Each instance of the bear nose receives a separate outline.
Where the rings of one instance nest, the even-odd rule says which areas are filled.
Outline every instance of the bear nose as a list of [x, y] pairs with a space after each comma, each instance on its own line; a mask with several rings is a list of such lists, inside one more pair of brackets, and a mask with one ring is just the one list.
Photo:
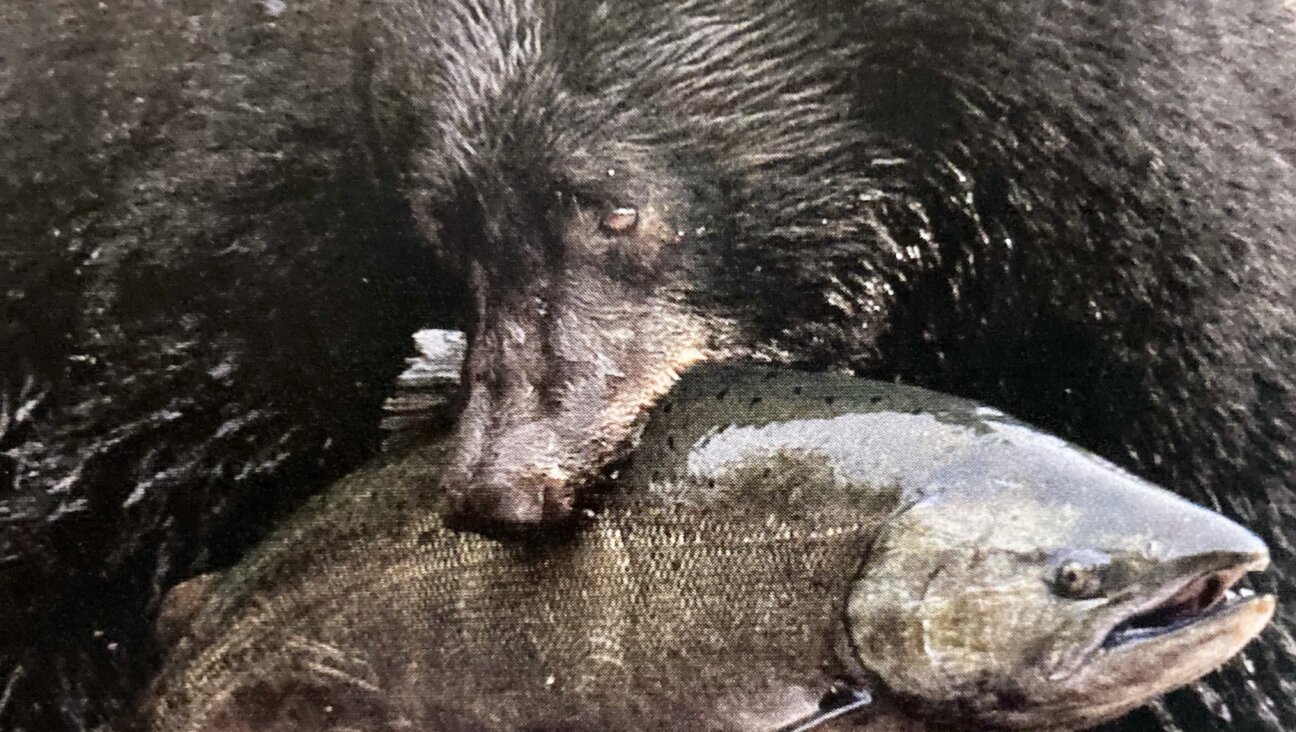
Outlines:
[[448, 524], [494, 534], [507, 530], [523, 530], [564, 521], [571, 517], [575, 498], [575, 487], [555, 473], [532, 472], [519, 475], [493, 475], [489, 469], [482, 471], [451, 469], [441, 479]]

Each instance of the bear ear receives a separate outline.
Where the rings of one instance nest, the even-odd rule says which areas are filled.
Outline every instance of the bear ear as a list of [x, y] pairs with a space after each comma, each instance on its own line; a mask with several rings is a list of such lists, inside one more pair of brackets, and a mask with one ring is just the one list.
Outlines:
[[639, 224], [639, 213], [637, 208], [626, 206], [622, 206], [611, 209], [604, 214], [600, 222], [600, 228], [606, 233], [618, 235], [633, 233]]

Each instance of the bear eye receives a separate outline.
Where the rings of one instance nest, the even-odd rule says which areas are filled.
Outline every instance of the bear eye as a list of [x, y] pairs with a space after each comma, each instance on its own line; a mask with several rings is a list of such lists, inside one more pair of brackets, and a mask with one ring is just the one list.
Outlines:
[[1070, 599], [1092, 599], [1102, 595], [1103, 577], [1109, 560], [1100, 555], [1091, 556], [1087, 555], [1069, 557], [1057, 564], [1049, 583], [1055, 594]]
[[617, 235], [623, 235], [631, 233], [637, 228], [639, 221], [639, 211], [633, 207], [616, 207], [605, 213], [600, 222], [600, 228], [607, 233]]

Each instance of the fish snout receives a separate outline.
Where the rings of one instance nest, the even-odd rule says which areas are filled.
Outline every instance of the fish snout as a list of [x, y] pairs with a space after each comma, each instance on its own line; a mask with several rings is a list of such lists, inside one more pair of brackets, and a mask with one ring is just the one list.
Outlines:
[[1206, 511], [1210, 519], [1209, 526], [1202, 526], [1203, 538], [1211, 550], [1225, 557], [1232, 557], [1235, 564], [1251, 566], [1251, 571], [1265, 570], [1269, 563], [1269, 548], [1263, 539], [1241, 523], [1217, 513]]
[[1178, 507], [1182, 513], [1178, 520], [1152, 516], [1153, 522], [1161, 524], [1162, 530], [1158, 532], [1161, 548], [1159, 559], [1168, 562], [1198, 563], [1204, 566], [1225, 567], [1248, 567], [1247, 571], [1259, 571], [1268, 567], [1270, 551], [1264, 540], [1244, 525], [1226, 516], [1185, 501]]

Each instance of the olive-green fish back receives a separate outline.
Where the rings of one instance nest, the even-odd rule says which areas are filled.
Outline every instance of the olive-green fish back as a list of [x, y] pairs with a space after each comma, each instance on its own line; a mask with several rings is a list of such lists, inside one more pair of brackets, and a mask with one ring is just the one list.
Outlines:
[[[569, 724], [586, 709], [606, 709], [622, 725], [639, 718], [665, 725], [670, 719], [654, 698], [695, 698], [698, 709], [675, 709], [681, 718], [714, 719], [719, 729], [762, 714], [751, 702], [769, 688], [805, 688], [807, 694], [820, 692], [840, 620], [843, 595], [877, 520], [894, 506], [895, 492], [883, 492], [872, 513], [850, 508], [808, 511], [788, 499], [816, 481], [832, 481], [819, 463], [790, 459], [763, 463], [759, 476], [732, 470], [725, 485], [709, 487], [715, 501], [704, 508], [626, 498], [574, 535], [550, 542], [543, 551], [448, 530], [430, 513], [409, 514], [423, 469], [435, 470], [439, 452], [424, 450], [342, 484], [220, 583], [173, 658], [159, 685], [154, 726], [161, 730], [310, 728], [311, 724], [397, 729], [403, 720], [429, 725], [513, 728], [540, 723]], [[741, 664], [715, 663], [736, 646], [745, 649]], [[309, 713], [309, 723], [292, 727], [283, 717]], [[439, 710], [433, 700], [457, 699], [454, 706]], [[683, 684], [698, 687], [695, 694], [681, 694]]]

